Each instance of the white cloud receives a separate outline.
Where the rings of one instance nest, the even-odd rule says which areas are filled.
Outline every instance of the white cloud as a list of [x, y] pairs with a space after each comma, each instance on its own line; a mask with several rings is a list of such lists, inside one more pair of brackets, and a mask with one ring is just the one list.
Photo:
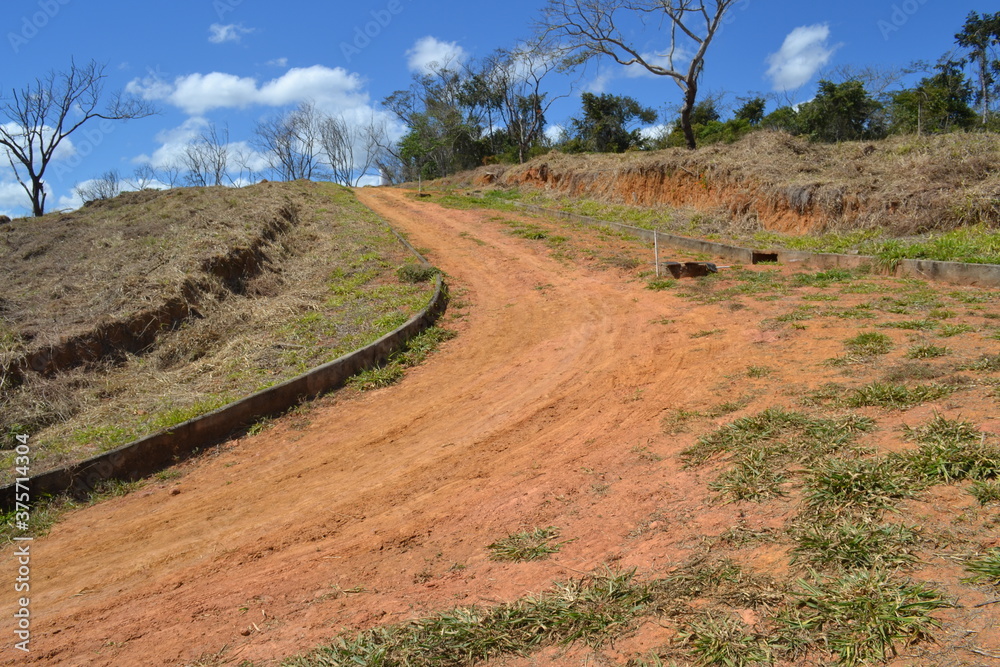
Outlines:
[[240, 42], [242, 35], [253, 33], [255, 31], [251, 28], [246, 28], [241, 24], [233, 24], [223, 25], [215, 23], [208, 28], [210, 33], [209, 40], [211, 43], [218, 44], [229, 42]]
[[798, 88], [808, 82], [820, 68], [826, 65], [840, 45], [829, 46], [830, 28], [824, 24], [797, 27], [788, 34], [780, 50], [766, 58], [769, 65], [767, 76], [771, 78], [774, 90], [778, 91]]
[[564, 126], [557, 124], [546, 126], [544, 133], [548, 141], [552, 144], [557, 144], [564, 140], [567, 131]]
[[[12, 182], [0, 182], [0, 213], [13, 217], [24, 214], [23, 209], [30, 211], [30, 201], [26, 193], [19, 183]], [[20, 208], [23, 212], [17, 212]]]
[[266, 64], [270, 66], [274, 66], [282, 68], [286, 67], [288, 63], [288, 57], [281, 57], [267, 62]]
[[588, 92], [599, 95], [605, 93], [609, 85], [613, 78], [613, 74], [606, 70], [604, 72], [600, 73], [590, 82], [585, 86], [587, 91]]
[[[161, 145], [151, 154], [142, 154], [131, 160], [137, 164], [147, 164], [156, 169], [178, 168], [183, 164], [188, 147], [197, 142], [212, 125], [203, 117], [192, 117], [176, 128], [159, 132], [154, 139]], [[233, 171], [238, 170], [241, 165], [255, 172], [264, 171], [268, 166], [267, 158], [255, 149], [246, 141], [230, 141], [227, 147], [232, 160]], [[221, 140], [222, 128], [218, 128]]]
[[147, 100], [165, 101], [192, 115], [200, 115], [218, 108], [244, 108], [254, 105], [278, 107], [312, 100], [321, 108], [348, 108], [366, 104], [369, 98], [362, 91], [362, 82], [359, 76], [340, 67], [330, 68], [320, 65], [305, 68], [293, 68], [280, 77], [262, 84], [253, 78], [218, 72], [206, 74], [196, 73], [176, 78], [172, 84], [155, 77], [133, 80], [126, 87], [127, 92], [138, 95]]
[[422, 74], [430, 74], [439, 69], [453, 68], [463, 63], [468, 57], [468, 53], [455, 42], [443, 42], [431, 36], [420, 38], [406, 53], [408, 59], [407, 63], [410, 70]]
[[642, 138], [646, 140], [655, 140], [664, 138], [670, 134], [673, 131], [674, 123], [668, 123], [666, 124], [661, 124], [640, 128], [639, 133]]

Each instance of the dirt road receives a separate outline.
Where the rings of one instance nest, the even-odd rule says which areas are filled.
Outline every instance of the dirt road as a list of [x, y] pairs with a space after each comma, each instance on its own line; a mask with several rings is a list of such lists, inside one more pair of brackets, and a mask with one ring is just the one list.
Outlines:
[[[171, 665], [249, 660], [265, 664], [309, 649], [340, 631], [406, 619], [422, 611], [508, 600], [610, 562], [660, 571], [684, 559], [704, 532], [720, 532], [733, 521], [733, 506], [692, 514], [708, 497], [702, 473], [681, 470], [675, 455], [686, 442], [664, 434], [659, 421], [668, 410], [718, 402], [715, 382], [733, 367], [781, 353], [786, 343], [762, 335], [753, 312], [733, 313], [717, 335], [695, 339], [686, 332], [716, 329], [722, 308], [695, 308], [675, 297], [647, 290], [617, 270], [599, 270], [555, 258], [547, 246], [503, 233], [490, 211], [458, 211], [414, 200], [400, 190], [360, 189], [358, 197], [408, 236], [446, 274], [457, 300], [447, 325], [460, 334], [396, 386], [349, 398], [328, 399], [303, 418], [284, 419], [263, 433], [237, 441], [184, 468], [182, 477], [153, 482], [135, 493], [72, 513], [32, 546], [30, 665]], [[555, 560], [504, 565], [489, 560], [486, 545], [522, 527], [557, 525], [568, 542]], [[1, 664], [24, 664], [10, 632], [3, 633]], [[9, 549], [0, 556], [0, 572], [16, 571]], [[13, 607], [11, 587], [3, 585], [2, 608]], [[667, 507], [660, 530], [647, 519]], [[649, 533], [635, 539], [637, 526]]]

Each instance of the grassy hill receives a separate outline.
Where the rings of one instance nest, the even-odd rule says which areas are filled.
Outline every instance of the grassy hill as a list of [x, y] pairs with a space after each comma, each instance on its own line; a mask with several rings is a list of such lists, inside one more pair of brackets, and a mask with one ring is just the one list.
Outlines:
[[0, 228], [0, 282], [6, 287], [0, 300], [0, 429], [8, 446], [14, 434], [29, 433], [35, 445], [33, 472], [99, 452], [169, 426], [286, 379], [365, 344], [395, 328], [427, 303], [431, 284], [402, 281], [396, 269], [414, 261], [380, 219], [358, 203], [348, 189], [326, 183], [263, 183], [242, 189], [204, 188], [126, 193], [114, 199], [95, 202], [77, 212], [19, 220]]

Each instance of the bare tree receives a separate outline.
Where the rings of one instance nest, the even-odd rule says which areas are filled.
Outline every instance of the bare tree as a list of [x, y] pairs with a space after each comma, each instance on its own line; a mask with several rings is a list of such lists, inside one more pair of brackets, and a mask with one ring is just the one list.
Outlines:
[[322, 148], [326, 158], [326, 163], [331, 171], [331, 179], [335, 182], [348, 186], [352, 185], [352, 181], [354, 169], [354, 133], [343, 118], [325, 117], [321, 122], [320, 131]]
[[506, 133], [511, 144], [517, 147], [519, 162], [523, 163], [527, 159], [529, 150], [541, 141], [544, 131], [546, 113], [553, 103], [562, 96], [548, 98], [542, 90], [542, 83], [545, 77], [560, 67], [558, 55], [551, 44], [541, 41], [511, 50], [500, 49], [487, 60], [486, 70], [489, 92], [506, 127]]
[[171, 188], [176, 187], [181, 181], [183, 170], [181, 166], [175, 163], [171, 163], [162, 166], [155, 170], [156, 178]]
[[321, 145], [334, 181], [349, 186], [357, 186], [361, 180], [376, 163], [383, 146], [388, 143], [387, 132], [384, 122], [380, 122], [373, 113], [368, 124], [363, 126], [350, 124], [344, 117], [324, 117], [321, 123]]
[[[34, 217], [44, 215], [46, 196], [44, 181], [45, 173], [59, 146], [71, 135], [87, 123], [96, 119], [108, 122], [145, 117], [155, 113], [155, 109], [147, 103], [135, 98], [126, 98], [120, 93], [113, 94], [103, 110], [99, 110], [106, 76], [105, 66], [92, 61], [82, 67], [72, 61], [69, 70], [62, 72], [51, 72], [45, 77], [12, 92], [0, 102], [0, 111], [10, 122], [6, 124], [0, 123], [0, 145], [6, 149], [8, 159], [18, 181], [30, 198]], [[109, 126], [100, 128], [105, 132], [111, 131]]]
[[75, 191], [85, 203], [92, 201], [111, 199], [122, 193], [122, 183], [117, 170], [108, 170], [99, 177], [84, 184], [77, 185]]
[[134, 169], [132, 178], [126, 181], [126, 185], [134, 190], [141, 191], [151, 187], [157, 177], [153, 168], [150, 164], [141, 164]]
[[[737, 0], [548, 0], [540, 25], [543, 34], [563, 39], [572, 63], [581, 63], [596, 57], [609, 57], [623, 66], [640, 66], [655, 75], [671, 77], [683, 91], [680, 122], [688, 147], [696, 148], [696, 140], [692, 126], [691, 115], [697, 100], [699, 78], [703, 70], [706, 53], [711, 41], [722, 27], [725, 14]], [[629, 37], [630, 31], [621, 27], [631, 18], [643, 22], [663, 22], [669, 26], [669, 48], [665, 54], [646, 53]], [[674, 61], [683, 60], [692, 49], [693, 53], [685, 68]]]
[[229, 134], [228, 127], [224, 127], [221, 132], [213, 123], [201, 135], [197, 140], [187, 146], [181, 160], [182, 167], [187, 171], [185, 178], [189, 185], [198, 186], [221, 186], [227, 176], [229, 159]]
[[256, 144], [268, 158], [271, 168], [277, 172], [281, 180], [311, 179], [322, 175], [320, 157], [322, 116], [313, 102], [304, 102], [295, 109], [258, 123], [254, 130]]

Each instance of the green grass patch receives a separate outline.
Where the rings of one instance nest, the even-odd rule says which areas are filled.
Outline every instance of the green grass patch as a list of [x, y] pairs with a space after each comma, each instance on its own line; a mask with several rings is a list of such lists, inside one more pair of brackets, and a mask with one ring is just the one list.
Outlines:
[[827, 288], [834, 284], [850, 282], [856, 279], [857, 275], [854, 271], [843, 269], [836, 268], [828, 270], [811, 273], [797, 273], [792, 278], [792, 284], [801, 287], [808, 287]]
[[968, 580], [974, 582], [982, 582], [987, 583], [995, 588], [1000, 588], [1000, 548], [995, 548], [974, 557], [966, 562], [965, 568], [971, 575]]
[[965, 333], [972, 332], [976, 330], [973, 326], [966, 324], [958, 324], [944, 323], [936, 334], [940, 337], [951, 337]]
[[647, 283], [646, 288], [655, 291], [661, 291], [673, 288], [677, 286], [678, 282], [676, 279], [662, 279], [658, 278], [658, 279], [651, 280]]
[[596, 648], [632, 628], [635, 619], [652, 605], [655, 599], [651, 585], [635, 582], [633, 571], [590, 577], [556, 584], [553, 590], [489, 608], [472, 607], [458, 608], [404, 623], [380, 627], [355, 635], [341, 635], [330, 644], [306, 655], [289, 659], [281, 663], [287, 667], [318, 667], [347, 665], [429, 667], [473, 665], [508, 656], [521, 656], [550, 645], [567, 645], [577, 641]]
[[427, 282], [433, 280], [440, 271], [434, 267], [420, 264], [412, 264], [408, 263], [399, 267], [396, 273], [400, 281], [413, 284]]
[[969, 493], [983, 506], [1000, 503], [1000, 480], [994, 479], [978, 481], [972, 483], [969, 488]]
[[811, 510], [822, 512], [853, 511], [869, 514], [892, 508], [899, 499], [912, 497], [919, 488], [900, 465], [888, 458], [864, 459], [842, 459], [834, 458], [818, 462], [808, 473], [804, 487], [804, 497]]
[[905, 409], [922, 403], [939, 399], [948, 396], [954, 391], [954, 387], [934, 384], [909, 386], [902, 384], [875, 382], [856, 389], [846, 397], [845, 404], [851, 407], [880, 407], [890, 409]]
[[861, 519], [843, 516], [825, 516], [821, 518], [810, 517], [793, 533], [795, 542], [792, 561], [825, 570], [843, 571], [881, 567], [896, 568], [912, 564], [916, 559], [914, 552], [919, 540], [919, 531], [915, 527], [898, 524], [877, 524], [865, 518]]
[[553, 543], [560, 533], [559, 529], [553, 526], [543, 528], [536, 528], [511, 534], [489, 545], [490, 559], [496, 561], [504, 561], [519, 562], [539, 560], [547, 558], [553, 553], [557, 553], [565, 542]]
[[435, 326], [427, 329], [408, 340], [403, 349], [391, 355], [386, 362], [375, 367], [361, 372], [348, 379], [347, 385], [362, 391], [367, 391], [387, 387], [397, 382], [404, 376], [406, 368], [420, 364], [443, 342], [452, 338], [457, 335], [452, 331]]
[[870, 356], [883, 355], [889, 353], [893, 348], [893, 344], [892, 339], [888, 336], [879, 332], [863, 332], [845, 341], [845, 344], [849, 350], [855, 354], [866, 356]]
[[985, 441], [982, 434], [971, 422], [960, 420], [950, 420], [936, 414], [930, 421], [917, 427], [904, 429], [905, 437], [921, 444], [917, 451], [901, 456], [911, 475], [929, 483], [951, 483], [964, 480], [992, 480], [1000, 476], [1000, 447]]
[[909, 348], [905, 356], [910, 359], [926, 359], [942, 357], [950, 353], [950, 349], [944, 346], [926, 345], [917, 345]]
[[794, 593], [799, 603], [780, 613], [777, 620], [783, 627], [779, 641], [792, 655], [801, 654], [820, 645], [835, 655], [839, 664], [852, 666], [878, 661], [887, 661], [897, 655], [899, 647], [931, 640], [931, 630], [941, 625], [931, 614], [937, 610], [953, 606], [940, 592], [923, 584], [899, 581], [881, 570], [860, 570], [835, 578], [816, 577], [814, 582], [799, 581], [800, 591]]

